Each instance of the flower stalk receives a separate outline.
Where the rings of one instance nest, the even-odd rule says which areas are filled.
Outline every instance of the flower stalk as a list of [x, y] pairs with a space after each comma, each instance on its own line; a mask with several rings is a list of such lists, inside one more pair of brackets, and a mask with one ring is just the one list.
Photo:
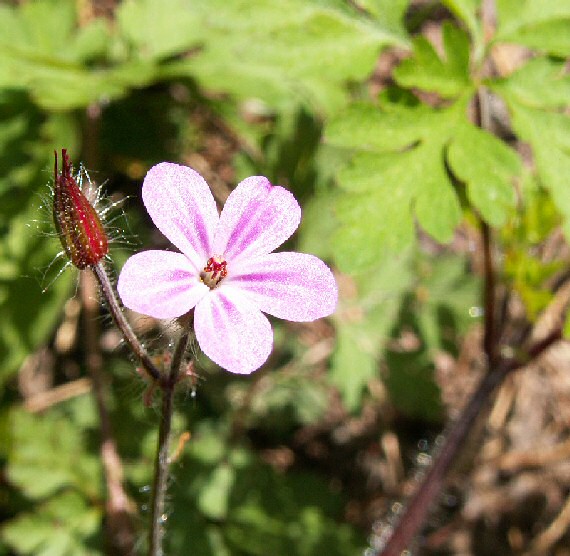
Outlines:
[[110, 279], [103, 263], [100, 262], [93, 266], [93, 270], [100, 285], [102, 293], [106, 301], [109, 310], [116, 325], [122, 333], [124, 338], [133, 352], [140, 361], [145, 371], [153, 381], [160, 382], [162, 378], [161, 372], [152, 360], [132, 329], [124, 314]]
[[171, 435], [174, 395], [176, 386], [181, 376], [181, 370], [184, 360], [184, 356], [190, 336], [189, 326], [182, 334], [177, 343], [172, 359], [169, 373], [161, 380], [162, 398], [159, 432], [152, 490], [151, 511], [149, 538], [149, 556], [162, 556], [162, 542], [164, 534], [164, 524], [166, 520], [165, 505], [165, 498], [167, 490], [170, 464], [169, 449]]

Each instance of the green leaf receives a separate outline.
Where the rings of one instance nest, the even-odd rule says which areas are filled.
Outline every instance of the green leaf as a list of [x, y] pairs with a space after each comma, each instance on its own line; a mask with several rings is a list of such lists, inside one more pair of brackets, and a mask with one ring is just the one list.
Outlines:
[[85, 501], [79, 494], [72, 492], [65, 492], [42, 505], [33, 513], [22, 515], [11, 521], [4, 524], [1, 535], [4, 541], [20, 554], [35, 556], [95, 556], [101, 553], [88, 547], [87, 543], [97, 532], [100, 525], [101, 517], [100, 510], [87, 505]]
[[348, 91], [346, 85], [350, 81], [362, 81], [371, 73], [381, 48], [390, 44], [405, 45], [405, 40], [391, 29], [392, 23], [386, 24], [366, 17], [347, 3], [333, 0], [286, 0], [279, 2], [260, 0], [254, 6], [247, 0], [228, 2], [224, 0], [202, 0], [193, 4], [193, 8], [200, 16], [199, 28], [208, 33], [202, 49], [196, 56], [169, 65], [169, 75], [189, 75], [197, 79], [204, 88], [230, 93], [240, 99], [259, 98], [273, 106], [284, 106], [302, 100], [323, 110], [330, 111], [345, 103]]
[[406, 32], [403, 24], [403, 20], [410, 0], [359, 0], [355, 3], [364, 8], [384, 25], [387, 30], [392, 30], [397, 36], [406, 37]]
[[459, 202], [445, 167], [445, 150], [459, 124], [467, 125], [464, 102], [458, 102], [449, 108], [440, 110], [423, 107], [407, 107], [384, 105], [356, 104], [331, 122], [325, 134], [329, 144], [356, 151], [351, 161], [338, 172], [337, 179], [344, 192], [335, 199], [336, 213], [342, 226], [334, 237], [336, 248], [335, 257], [342, 270], [353, 273], [370, 266], [390, 253], [395, 253], [413, 243], [415, 235], [414, 216], [418, 219], [419, 224], [439, 242], [449, 241], [461, 217]]
[[200, 17], [200, 8], [185, 0], [164, 0], [160, 2], [153, 0], [128, 0], [119, 4], [116, 14], [120, 32], [132, 47], [135, 57], [154, 59], [159, 59], [178, 54], [198, 45], [205, 35], [203, 22]]
[[[513, 181], [520, 172], [521, 165], [518, 155], [498, 139], [472, 125], [467, 118], [467, 105], [470, 95], [462, 96], [453, 104], [439, 110], [419, 104], [408, 96], [389, 93], [383, 97], [378, 105], [370, 103], [355, 103], [329, 122], [325, 130], [325, 140], [330, 145], [352, 154], [352, 158], [337, 172], [336, 179], [344, 192], [335, 197], [336, 214], [341, 226], [333, 238], [336, 260], [342, 270], [353, 273], [370, 266], [383, 254], [397, 252], [414, 242], [416, 222], [437, 241], [444, 243], [450, 240], [461, 217], [459, 202], [449, 174], [466, 183], [468, 199], [488, 223], [496, 226], [501, 225], [515, 202]], [[458, 69], [465, 57], [457, 53], [454, 63]], [[404, 75], [410, 75], [410, 87], [416, 78], [409, 66]], [[448, 27], [448, 45], [453, 43], [451, 37], [456, 31]], [[419, 76], [416, 85], [424, 78]]]
[[226, 464], [222, 464], [213, 470], [210, 476], [200, 491], [199, 496], [197, 501], [198, 507], [206, 516], [212, 519], [223, 519], [227, 515], [231, 490], [235, 480], [235, 472], [232, 467]]
[[[564, 85], [556, 66], [546, 62], [542, 63], [537, 61], [529, 68], [524, 68], [518, 73], [509, 78], [498, 82], [495, 86], [506, 101], [511, 112], [512, 124], [517, 134], [531, 145], [537, 173], [541, 183], [549, 190], [558, 209], [565, 218], [565, 232], [570, 238], [570, 196], [568, 192], [568, 177], [570, 173], [570, 117], [565, 112], [554, 110], [567, 96]], [[552, 93], [545, 93], [544, 100], [541, 104], [536, 88], [536, 75], [541, 73], [552, 78]], [[543, 90], [548, 91], [551, 82], [546, 80], [543, 84]]]
[[570, 104], [570, 76], [566, 71], [566, 62], [551, 60], [547, 58], [538, 57], [529, 61], [514, 73], [506, 78], [489, 82], [489, 86], [502, 95], [513, 101], [527, 106], [539, 108], [563, 109]]
[[36, 103], [44, 108], [59, 110], [84, 107], [94, 102], [116, 98], [124, 94], [129, 86], [137, 86], [148, 83], [155, 74], [154, 65], [128, 61], [115, 67], [91, 65], [91, 61], [105, 58], [110, 36], [106, 23], [102, 20], [95, 20], [81, 28], [77, 26], [74, 1], [66, 0], [36, 0], [17, 7], [0, 6], [0, 88], [28, 90]]
[[371, 350], [363, 349], [361, 345], [365, 326], [338, 326], [336, 339], [335, 350], [331, 364], [331, 370], [329, 376], [331, 383], [338, 389], [341, 394], [344, 405], [349, 412], [356, 412], [361, 405], [362, 394], [366, 389], [369, 382], [378, 375], [378, 362], [374, 353], [377, 349], [377, 345]]
[[570, 0], [497, 0], [498, 29], [494, 41], [516, 43], [559, 56], [570, 56]]
[[475, 42], [481, 40], [482, 29], [478, 11], [480, 6], [481, 0], [443, 0], [443, 2], [456, 16], [464, 22], [472, 37]]
[[467, 89], [471, 87], [469, 72], [469, 38], [462, 30], [446, 22], [443, 26], [443, 33], [444, 59], [440, 58], [431, 43], [424, 36], [418, 36], [413, 43], [414, 51], [412, 57], [405, 60], [394, 70], [393, 75], [399, 86], [410, 88], [417, 87], [426, 91], [435, 92], [446, 98], [452, 98], [461, 94]]
[[413, 284], [413, 276], [410, 265], [410, 250], [395, 257], [388, 258], [368, 271], [352, 278], [344, 277], [340, 287], [353, 292], [352, 295], [343, 297], [335, 315], [335, 326], [337, 330], [337, 339], [331, 365], [330, 380], [339, 390], [346, 408], [350, 411], [357, 411], [361, 404], [361, 399], [371, 381], [379, 378], [379, 362], [382, 358], [396, 317], [401, 305], [404, 294]]
[[67, 487], [72, 487], [92, 498], [98, 496], [100, 491], [99, 471], [100, 465], [97, 456], [88, 454], [83, 448], [84, 444], [81, 431], [65, 417], [54, 414], [39, 416], [32, 415], [22, 410], [14, 410], [11, 415], [10, 438], [10, 447], [8, 455], [7, 476], [10, 482], [18, 487], [28, 498], [39, 499], [51, 495]]
[[468, 184], [468, 192], [469, 198], [474, 207], [479, 210], [484, 219], [494, 226], [499, 226], [504, 223], [509, 212], [515, 204], [516, 200], [513, 184], [513, 177], [518, 175], [521, 170], [521, 164], [519, 156], [505, 144], [494, 136], [482, 130], [470, 125], [459, 126], [453, 141], [448, 149], [448, 161], [455, 175], [461, 180]]
[[570, 173], [570, 117], [566, 115], [542, 111], [520, 105], [513, 108], [513, 125], [520, 136], [531, 144], [535, 158], [536, 167], [542, 184], [550, 190], [554, 201], [560, 211], [566, 219], [570, 218], [570, 199], [568, 183], [568, 177]]

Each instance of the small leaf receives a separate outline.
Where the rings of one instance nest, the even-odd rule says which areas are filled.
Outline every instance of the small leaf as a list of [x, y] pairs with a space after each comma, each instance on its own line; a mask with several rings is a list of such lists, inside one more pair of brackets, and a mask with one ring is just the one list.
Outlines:
[[417, 37], [414, 41], [414, 55], [400, 64], [394, 71], [393, 75], [398, 84], [408, 88], [417, 87], [426, 91], [436, 92], [446, 99], [458, 96], [471, 86], [469, 72], [469, 43], [468, 36], [458, 28], [446, 22], [443, 26], [443, 39], [445, 58], [440, 58], [431, 43], [423, 36]]
[[71, 492], [65, 492], [37, 508], [34, 513], [26, 514], [4, 524], [1, 535], [3, 540], [20, 554], [35, 556], [96, 556], [102, 553], [89, 547], [87, 542], [95, 536], [100, 526], [101, 517], [99, 509], [89, 507], [78, 493]]
[[119, 30], [134, 49], [135, 57], [154, 59], [159, 59], [178, 54], [184, 52], [197, 45], [204, 38], [205, 28], [199, 18], [200, 10], [185, 0], [163, 0], [159, 2], [152, 0], [128, 0], [119, 4], [116, 14]]
[[[566, 221], [570, 222], [570, 195], [568, 195], [568, 177], [570, 173], [570, 116], [544, 111], [517, 104], [512, 104], [513, 112], [513, 125], [519, 135], [531, 144], [539, 177], [542, 184], [551, 191], [553, 200], [560, 211], [565, 217]], [[567, 227], [566, 232], [570, 232]]]
[[368, 382], [378, 375], [378, 362], [376, 356], [368, 350], [363, 349], [360, 341], [363, 327], [354, 327], [342, 326], [338, 328], [335, 353], [332, 360], [329, 376], [332, 385], [336, 387], [341, 394], [344, 405], [349, 412], [356, 412], [360, 406], [363, 392], [367, 389]]
[[504, 223], [509, 211], [514, 205], [516, 200], [513, 184], [513, 178], [521, 172], [521, 163], [517, 154], [494, 136], [471, 125], [465, 125], [458, 128], [455, 136], [448, 150], [448, 160], [454, 174], [468, 185], [468, 195], [473, 206], [479, 210], [484, 219], [492, 225], [499, 226]]
[[497, 4], [498, 26], [494, 41], [501, 42], [518, 43], [541, 51], [560, 56], [570, 56], [570, 0], [498, 0]]
[[480, 6], [481, 0], [443, 0], [443, 3], [460, 19], [465, 23], [473, 39], [480, 40], [482, 32], [481, 24], [478, 12]]
[[207, 481], [200, 491], [197, 503], [200, 510], [210, 519], [222, 519], [226, 517], [229, 505], [229, 499], [235, 479], [235, 471], [228, 464], [221, 464], [213, 470]]
[[351, 278], [344, 277], [340, 287], [354, 292], [352, 296], [347, 295], [341, 296], [341, 301], [335, 317], [335, 324], [337, 331], [337, 340], [331, 364], [330, 380], [339, 390], [346, 408], [350, 411], [357, 411], [361, 404], [362, 397], [371, 381], [380, 379], [379, 363], [382, 358], [405, 292], [410, 288], [413, 282], [413, 275], [410, 268], [410, 250], [385, 260], [366, 272]]
[[406, 33], [403, 23], [404, 16], [409, 4], [410, 0], [358, 0], [356, 3], [364, 8], [377, 18], [379, 22], [383, 24], [388, 29], [392, 31], [396, 34], [405, 37]]
[[18, 409], [12, 413], [10, 430], [11, 442], [6, 473], [9, 480], [20, 488], [27, 497], [34, 499], [40, 499], [55, 493], [65, 487], [74, 487], [92, 497], [98, 495], [100, 488], [99, 479], [99, 464], [97, 456], [87, 454], [83, 449], [83, 441], [81, 433], [78, 428], [69, 422], [66, 418], [54, 415], [45, 415], [40, 418]]
[[539, 108], [563, 109], [570, 104], [570, 76], [566, 71], [566, 62], [539, 57], [531, 60], [514, 73], [506, 78], [488, 83], [491, 87], [502, 95], [512, 99], [524, 105]]

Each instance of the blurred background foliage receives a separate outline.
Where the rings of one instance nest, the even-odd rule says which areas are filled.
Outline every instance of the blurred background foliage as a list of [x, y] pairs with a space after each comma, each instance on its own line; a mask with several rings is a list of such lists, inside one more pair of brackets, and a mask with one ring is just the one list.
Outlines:
[[[417, 1], [399, 0], [31, 0], [0, 3], [0, 457], [4, 468], [0, 485], [0, 555], [66, 555], [104, 554], [105, 486], [99, 453], [100, 421], [89, 388], [77, 274], [56, 257], [60, 244], [51, 232], [49, 198], [53, 152], [65, 146], [118, 205], [112, 221], [116, 271], [132, 250], [163, 243], [142, 209], [139, 187], [149, 166], [165, 159], [191, 165], [204, 175], [221, 202], [240, 179], [257, 173], [291, 189], [304, 206], [303, 224], [293, 241], [298, 249], [324, 257], [336, 270], [341, 294], [338, 312], [329, 321], [302, 325], [275, 322], [275, 350], [264, 369], [247, 378], [221, 373], [199, 353], [195, 353], [200, 379], [177, 401], [176, 432], [191, 434], [174, 465], [167, 520], [167, 555], [356, 554], [367, 546], [368, 528], [402, 492], [387, 480], [382, 465], [388, 455], [383, 440], [395, 429], [401, 436], [404, 467], [411, 467], [414, 443], [438, 431], [446, 412], [437, 377], [441, 360], [458, 359], [464, 337], [481, 323], [478, 217], [495, 228], [503, 255], [500, 279], [521, 298], [527, 320], [535, 319], [553, 298], [551, 283], [567, 265], [567, 253], [545, 258], [545, 243], [569, 233], [570, 81], [565, 65], [570, 49], [570, 5], [568, 1], [497, 0], [494, 35], [485, 34], [478, 0]], [[103, 312], [97, 345], [104, 358], [106, 398], [132, 508], [132, 517], [142, 551], [157, 420], [156, 412], [143, 405], [144, 386]], [[494, 120], [494, 135], [476, 126], [477, 96], [482, 89], [508, 118]], [[168, 349], [169, 326], [146, 319], [136, 322], [157, 355]], [[497, 55], [514, 44], [525, 47], [506, 60]], [[69, 395], [48, 397], [66, 385], [78, 387]]]

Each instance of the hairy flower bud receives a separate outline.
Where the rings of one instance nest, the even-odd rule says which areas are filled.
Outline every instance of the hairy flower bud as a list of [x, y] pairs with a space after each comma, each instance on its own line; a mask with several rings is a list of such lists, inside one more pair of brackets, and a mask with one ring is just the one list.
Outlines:
[[80, 269], [97, 264], [108, 252], [108, 239], [100, 219], [95, 209], [81, 190], [72, 174], [72, 169], [66, 149], [62, 149], [62, 166], [61, 173], [58, 172], [57, 152], [55, 152], [55, 167], [53, 209], [53, 217], [63, 248], [73, 264]]

